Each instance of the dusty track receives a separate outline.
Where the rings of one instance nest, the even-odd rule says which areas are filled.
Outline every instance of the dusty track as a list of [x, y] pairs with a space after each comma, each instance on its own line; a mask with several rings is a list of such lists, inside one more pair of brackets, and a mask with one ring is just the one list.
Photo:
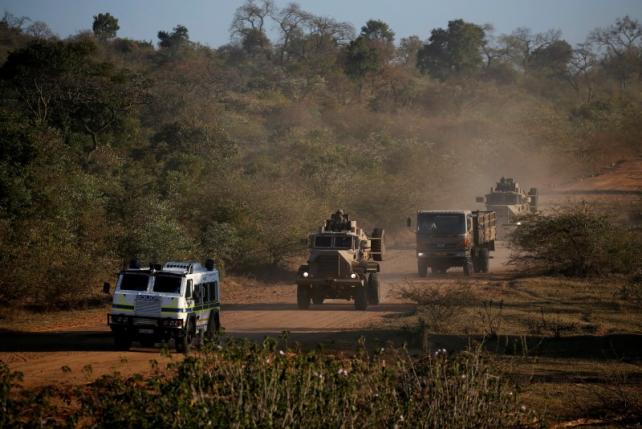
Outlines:
[[[368, 307], [368, 311], [355, 311], [352, 302], [331, 299], [324, 304], [304, 311], [296, 309], [295, 286], [289, 283], [266, 283], [236, 280], [230, 284], [226, 300], [226, 284], [222, 288], [223, 303], [222, 322], [228, 335], [259, 340], [266, 336], [277, 336], [284, 331], [289, 331], [291, 340], [312, 346], [320, 342], [334, 342], [339, 348], [351, 347], [360, 334], [376, 335], [377, 327], [388, 316], [412, 311], [413, 305], [397, 298], [397, 290], [408, 280], [417, 279], [414, 249], [390, 250], [382, 269], [382, 305]], [[0, 360], [9, 364], [12, 369], [23, 372], [25, 386], [36, 386], [57, 383], [81, 383], [90, 381], [98, 376], [116, 371], [127, 374], [149, 370], [151, 359], [163, 363], [183, 358], [174, 352], [167, 356], [161, 356], [158, 348], [135, 347], [129, 352], [113, 352], [111, 334], [105, 323], [106, 307], [104, 311], [76, 312], [73, 321], [58, 323], [52, 328], [36, 325], [41, 329], [0, 330]], [[464, 275], [454, 268], [447, 276], [455, 281]], [[499, 249], [494, 264], [497, 269], [506, 251]]]

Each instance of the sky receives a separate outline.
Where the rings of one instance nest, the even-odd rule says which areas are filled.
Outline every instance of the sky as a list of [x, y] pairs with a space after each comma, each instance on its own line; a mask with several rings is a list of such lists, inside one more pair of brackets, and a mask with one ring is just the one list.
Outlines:
[[[519, 27], [528, 27], [536, 33], [554, 29], [561, 29], [563, 38], [573, 44], [582, 43], [590, 31], [598, 27], [604, 27], [614, 23], [616, 18], [628, 15], [642, 22], [642, 0], [395, 0], [298, 0], [302, 8], [316, 15], [327, 16], [352, 23], [357, 31], [368, 19], [379, 19], [389, 24], [396, 34], [396, 40], [413, 34], [427, 40], [431, 29], [447, 26], [449, 20], [460, 18], [478, 24], [493, 24], [497, 34], [509, 33]], [[19, 17], [24, 16], [47, 23], [54, 32], [62, 38], [90, 28], [95, 14], [107, 11], [119, 19], [120, 28], [117, 36], [157, 42], [156, 35], [159, 30], [169, 31], [178, 24], [184, 25], [188, 28], [191, 40], [216, 48], [230, 41], [229, 28], [234, 12], [245, 1], [239, 0], [0, 0], [0, 11], [5, 11]], [[291, 1], [285, 0], [275, 0], [277, 6], [283, 7]]]

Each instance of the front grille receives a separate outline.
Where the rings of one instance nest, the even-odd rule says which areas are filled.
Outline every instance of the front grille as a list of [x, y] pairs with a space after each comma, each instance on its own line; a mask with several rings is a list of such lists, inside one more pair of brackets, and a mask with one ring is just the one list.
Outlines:
[[135, 300], [135, 304], [134, 308], [136, 316], [160, 317], [161, 307], [161, 298], [157, 296], [143, 295], [138, 295]]
[[311, 274], [316, 277], [335, 277], [339, 275], [339, 255], [319, 255], [313, 262], [311, 265]]

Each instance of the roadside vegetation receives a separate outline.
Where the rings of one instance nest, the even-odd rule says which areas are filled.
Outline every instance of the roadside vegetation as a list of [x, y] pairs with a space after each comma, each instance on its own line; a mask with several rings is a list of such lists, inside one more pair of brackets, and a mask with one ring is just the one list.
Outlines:
[[305, 352], [283, 346], [284, 341], [267, 338], [262, 344], [229, 340], [209, 345], [200, 353], [162, 369], [156, 365], [154, 375], [144, 378], [137, 376], [126, 378], [117, 375], [105, 376], [88, 385], [71, 389], [52, 387], [36, 392], [23, 391], [18, 386], [20, 377], [0, 362], [0, 427], [30, 426], [37, 422], [48, 427], [66, 426], [97, 427], [292, 427], [297, 426], [316, 427], [478, 428], [519, 427], [537, 422], [535, 414], [524, 407], [515, 388], [480, 350], [476, 349], [451, 356], [446, 350], [411, 357], [404, 349], [388, 348], [372, 352], [361, 349], [349, 356], [335, 355], [322, 352]]
[[525, 269], [531, 268], [545, 273], [579, 277], [600, 276], [615, 274], [633, 275], [636, 271], [642, 270], [642, 234], [639, 228], [626, 224], [615, 223], [611, 215], [594, 213], [587, 207], [562, 210], [549, 214], [529, 214], [520, 219], [521, 225], [516, 228], [511, 235], [511, 243], [513, 247], [511, 262]]
[[[211, 48], [192, 41], [185, 25], [159, 31], [157, 43], [120, 38], [118, 18], [104, 12], [86, 21], [91, 29], [60, 40], [45, 24], [6, 14], [0, 22], [0, 261], [0, 300], [53, 307], [92, 293], [132, 257], [144, 262], [212, 256], [229, 272], [246, 273], [281, 263], [286, 256], [299, 251], [300, 239], [329, 212], [341, 206], [369, 226], [376, 224], [393, 232], [416, 207], [449, 207], [471, 201], [501, 174], [518, 174], [532, 184], [554, 172], [583, 173], [607, 162], [640, 155], [642, 107], [641, 66], [642, 32], [640, 22], [626, 16], [587, 35], [586, 43], [572, 47], [557, 30], [538, 34], [522, 27], [508, 34], [495, 34], [490, 26], [455, 20], [428, 33], [396, 40], [394, 30], [380, 19], [354, 25], [309, 13], [295, 4], [285, 6], [262, 0], [245, 2], [233, 17], [229, 44]], [[276, 27], [273, 40], [266, 35]]]

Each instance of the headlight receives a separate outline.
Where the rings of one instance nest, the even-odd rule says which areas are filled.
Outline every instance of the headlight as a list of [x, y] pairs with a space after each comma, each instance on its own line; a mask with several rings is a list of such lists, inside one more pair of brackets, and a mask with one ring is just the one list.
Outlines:
[[303, 272], [302, 275], [304, 278], [308, 278], [309, 277], [309, 273], [307, 272]]
[[521, 223], [523, 222], [520, 221], [516, 222], [517, 227], [518, 226], [521, 226], [523, 224]]
[[350, 278], [352, 279], [356, 279], [357, 277], [358, 276], [354, 273], [352, 273], [351, 275], [350, 273]]
[[419, 252], [418, 251], [417, 256], [421, 257], [425, 255], [424, 254], [423, 252]]

